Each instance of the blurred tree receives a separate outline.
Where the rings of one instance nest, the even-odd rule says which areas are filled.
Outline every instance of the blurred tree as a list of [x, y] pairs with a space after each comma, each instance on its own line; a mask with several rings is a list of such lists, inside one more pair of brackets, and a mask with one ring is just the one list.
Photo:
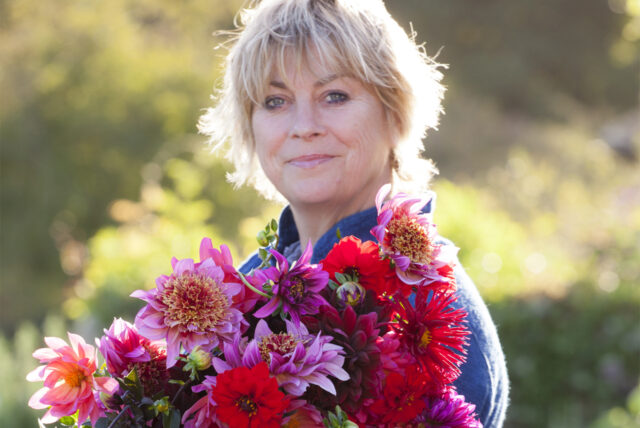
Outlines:
[[[0, 38], [1, 75], [0, 134], [2, 153], [0, 160], [2, 236], [2, 278], [0, 327], [9, 331], [19, 318], [42, 319], [44, 307], [56, 306], [62, 299], [61, 287], [67, 276], [79, 274], [75, 242], [86, 240], [100, 226], [110, 221], [106, 213], [107, 203], [116, 198], [135, 197], [141, 182], [140, 169], [158, 150], [161, 144], [180, 144], [179, 136], [194, 132], [200, 107], [205, 106], [215, 76], [211, 32], [228, 26], [239, 2], [194, 0], [184, 2], [115, 0], [92, 2], [19, 0], [1, 3]], [[61, 263], [57, 253], [66, 254], [68, 263]]]

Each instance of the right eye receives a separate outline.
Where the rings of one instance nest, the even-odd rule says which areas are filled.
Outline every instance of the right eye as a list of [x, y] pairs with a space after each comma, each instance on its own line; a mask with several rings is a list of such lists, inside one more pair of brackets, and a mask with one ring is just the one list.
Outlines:
[[274, 96], [272, 97], [268, 97], [265, 101], [264, 105], [266, 109], [271, 110], [279, 107], [283, 105], [284, 105], [285, 101], [283, 98]]

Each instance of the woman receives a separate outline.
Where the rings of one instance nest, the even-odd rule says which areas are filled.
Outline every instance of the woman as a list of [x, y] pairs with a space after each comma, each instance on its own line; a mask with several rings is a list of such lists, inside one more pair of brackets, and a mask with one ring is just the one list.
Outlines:
[[[370, 229], [376, 224], [375, 194], [383, 184], [392, 183], [393, 192], [405, 191], [411, 193], [425, 191], [434, 169], [432, 163], [420, 157], [425, 130], [437, 126], [443, 92], [439, 66], [425, 54], [391, 17], [380, 0], [264, 0], [241, 14], [242, 25], [228, 54], [224, 84], [217, 98], [217, 105], [202, 117], [199, 129], [218, 145], [229, 141], [228, 156], [236, 167], [230, 178], [235, 185], [251, 184], [267, 198], [283, 200], [288, 203], [280, 218], [280, 251], [293, 261], [301, 254], [301, 244], [313, 243], [313, 263], [322, 259], [337, 241], [336, 231], [371, 241]], [[455, 272], [458, 283], [458, 303], [468, 311], [471, 342], [461, 376], [455, 383], [459, 393], [476, 406], [477, 412], [485, 427], [502, 427], [507, 405], [508, 381], [504, 359], [495, 328], [487, 309], [474, 285], [459, 265]], [[240, 269], [246, 273], [260, 263], [254, 254]]]

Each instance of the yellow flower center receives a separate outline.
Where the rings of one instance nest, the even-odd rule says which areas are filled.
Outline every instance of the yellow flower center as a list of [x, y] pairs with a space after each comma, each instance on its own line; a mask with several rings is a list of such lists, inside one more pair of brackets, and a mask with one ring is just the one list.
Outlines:
[[302, 279], [296, 276], [290, 279], [291, 286], [288, 290], [288, 294], [292, 301], [296, 303], [300, 303], [304, 297], [304, 293], [305, 289], [304, 283]]
[[420, 339], [420, 347], [424, 348], [428, 347], [427, 346], [431, 341], [432, 337], [429, 330], [427, 329], [425, 329]]
[[166, 285], [160, 299], [167, 307], [165, 315], [165, 322], [170, 326], [180, 325], [184, 330], [201, 332], [210, 330], [220, 323], [227, 316], [231, 302], [229, 298], [212, 278], [204, 275], [189, 272], [176, 277], [172, 277]]
[[235, 401], [235, 406], [241, 408], [239, 409], [243, 411], [251, 418], [257, 414], [257, 407], [256, 403], [247, 396], [244, 396]]
[[390, 247], [395, 251], [409, 258], [413, 263], [426, 264], [430, 264], [433, 248], [425, 228], [414, 219], [409, 217], [404, 216], [391, 219], [387, 226], [387, 237]]
[[64, 376], [64, 380], [67, 385], [73, 388], [80, 387], [86, 379], [86, 377], [82, 371], [78, 369], [74, 369], [68, 373]]
[[258, 346], [259, 348], [262, 360], [269, 364], [271, 360], [270, 352], [275, 352], [281, 355], [284, 355], [294, 350], [299, 341], [291, 334], [287, 333], [280, 333], [276, 334], [271, 334], [262, 338]]

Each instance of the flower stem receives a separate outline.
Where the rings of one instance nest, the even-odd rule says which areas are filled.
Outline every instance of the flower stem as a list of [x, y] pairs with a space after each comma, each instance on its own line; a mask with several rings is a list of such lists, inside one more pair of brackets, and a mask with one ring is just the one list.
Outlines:
[[128, 410], [130, 406], [129, 405], [125, 405], [119, 413], [112, 421], [108, 426], [107, 428], [110, 428], [114, 427], [119, 418]]
[[171, 402], [171, 405], [174, 405], [178, 397], [182, 392], [187, 385], [192, 381], [190, 380], [188, 380], [180, 386], [179, 390], [177, 391]]
[[263, 297], [268, 298], [272, 298], [269, 295], [261, 291], [260, 291], [249, 283], [241, 272], [237, 272], [239, 277], [245, 286], [246, 286], [255, 293]]

